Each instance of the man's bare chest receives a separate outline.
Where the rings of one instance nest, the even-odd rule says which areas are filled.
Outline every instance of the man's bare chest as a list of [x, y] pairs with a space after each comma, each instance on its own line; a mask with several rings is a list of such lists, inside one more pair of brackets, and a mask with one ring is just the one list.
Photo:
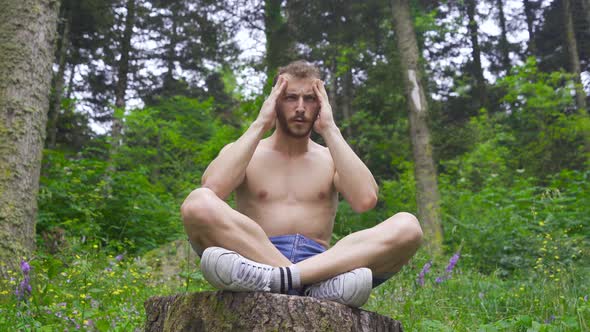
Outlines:
[[329, 201], [335, 195], [333, 183], [334, 171], [333, 164], [324, 160], [315, 160], [311, 158], [290, 159], [286, 158], [278, 158], [266, 155], [258, 156], [254, 155], [247, 168], [245, 180], [239, 191], [240, 196], [246, 196], [251, 200], [262, 202], [274, 202], [295, 203]]

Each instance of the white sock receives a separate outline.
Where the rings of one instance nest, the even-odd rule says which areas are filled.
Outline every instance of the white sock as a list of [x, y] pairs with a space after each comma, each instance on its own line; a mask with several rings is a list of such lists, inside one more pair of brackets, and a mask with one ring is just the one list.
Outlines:
[[287, 267], [278, 267], [273, 269], [270, 287], [272, 292], [277, 293], [281, 293], [286, 294], [289, 290], [294, 289], [299, 289], [301, 286], [299, 269], [294, 265]]

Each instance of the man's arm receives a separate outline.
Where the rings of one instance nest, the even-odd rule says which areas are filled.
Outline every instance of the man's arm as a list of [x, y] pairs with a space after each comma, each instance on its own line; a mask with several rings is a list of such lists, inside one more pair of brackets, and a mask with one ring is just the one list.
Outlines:
[[314, 90], [320, 102], [321, 108], [318, 118], [314, 126], [315, 131], [319, 133], [324, 139], [327, 145], [335, 165], [336, 171], [334, 177], [334, 183], [337, 190], [342, 193], [353, 209], [355, 211], [360, 213], [372, 209], [375, 205], [378, 198], [378, 186], [371, 172], [350, 147], [344, 139], [334, 121], [327, 94], [322, 81], [318, 80], [314, 84]]
[[286, 79], [280, 76], [272, 90], [269, 96], [265, 101], [256, 120], [250, 126], [246, 132], [236, 141], [225, 146], [220, 153], [209, 165], [202, 176], [201, 185], [212, 190], [222, 199], [226, 199], [236, 187], [238, 187], [244, 180], [247, 167], [254, 153], [259, 142], [266, 131], [270, 129], [274, 125], [276, 118], [275, 108], [277, 99], [282, 93], [285, 88], [287, 83]]

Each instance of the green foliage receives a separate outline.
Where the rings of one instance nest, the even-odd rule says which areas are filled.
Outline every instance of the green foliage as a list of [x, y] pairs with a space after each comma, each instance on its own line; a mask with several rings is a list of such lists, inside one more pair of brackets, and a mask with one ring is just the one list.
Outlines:
[[590, 321], [590, 303], [587, 296], [590, 289], [590, 285], [585, 277], [589, 270], [575, 267], [559, 272], [558, 278], [550, 279], [536, 273], [525, 274], [506, 281], [497, 273], [485, 274], [463, 267], [461, 258], [450, 279], [437, 283], [436, 278], [442, 275], [445, 268], [445, 260], [434, 261], [433, 266], [425, 276], [424, 286], [420, 286], [415, 279], [428, 259], [420, 252], [412, 262], [389, 281], [374, 290], [368, 303], [364, 308], [401, 320], [405, 330], [412, 331], [579, 331], [586, 330]]
[[[417, 276], [428, 259], [422, 251], [392, 279], [374, 290], [368, 302], [363, 308], [400, 320], [407, 331], [585, 331], [590, 323], [590, 303], [587, 296], [590, 291], [590, 285], [585, 277], [590, 270], [577, 267], [559, 271], [553, 280], [539, 272], [523, 273], [509, 280], [502, 279], [498, 273], [482, 274], [464, 266], [461, 257], [450, 278], [437, 284], [436, 278], [442, 275], [447, 261], [446, 256], [434, 261], [429, 273], [425, 274], [423, 287], [417, 281]], [[80, 328], [86, 330], [111, 331], [128, 331], [141, 329], [146, 319], [142, 303], [153, 295], [164, 296], [180, 293], [213, 290], [203, 279], [200, 269], [183, 267], [181, 272], [169, 278], [162, 275], [161, 260], [176, 260], [175, 254], [150, 254], [143, 257], [119, 256], [109, 255], [97, 245], [74, 246], [64, 254], [65, 259], [37, 252], [31, 263], [31, 295], [20, 301], [14, 294], [14, 289], [22, 279], [21, 271], [11, 271], [11, 279], [0, 280], [0, 330], [23, 330], [50, 331]], [[193, 262], [181, 262], [187, 265]]]
[[[154, 294], [163, 295], [179, 292], [211, 290], [211, 288], [202, 278], [200, 271], [193, 271], [191, 276], [187, 277], [176, 276], [171, 279], [163, 279], [157, 266], [157, 259], [147, 260], [139, 257], [115, 256], [102, 251], [99, 245], [81, 246], [76, 245], [61, 256], [53, 256], [38, 252], [31, 262], [31, 295], [23, 299], [17, 298], [13, 293], [16, 286], [22, 279], [21, 271], [11, 271], [11, 280], [0, 280], [0, 330], [47, 331], [77, 330], [104, 331], [130, 331], [139, 329], [145, 323], [145, 313], [142, 303]], [[190, 273], [187, 269], [180, 274]]]
[[449, 184], [448, 178], [442, 177], [441, 186], [445, 224], [445, 241], [451, 248], [462, 244], [465, 261], [488, 273], [498, 268], [503, 277], [517, 270], [530, 269], [537, 265], [549, 274], [558, 269], [571, 268], [578, 263], [588, 267], [587, 251], [590, 229], [585, 221], [590, 210], [590, 199], [588, 182], [589, 172], [566, 171], [554, 177], [547, 187], [536, 187], [534, 179], [517, 175], [510, 186], [502, 185], [501, 180], [491, 176], [485, 180], [481, 188], [477, 191], [464, 187], [455, 187]]
[[214, 102], [210, 100], [204, 102], [184, 97], [178, 96], [162, 100], [156, 105], [132, 111], [125, 119], [126, 128], [125, 141], [116, 159], [121, 169], [135, 169], [140, 165], [144, 168], [152, 183], [157, 184], [178, 199], [185, 197], [188, 192], [196, 187], [200, 181], [200, 176], [208, 164], [217, 154], [222, 147], [237, 137], [238, 133], [235, 129], [224, 124], [214, 116]]
[[504, 122], [509, 125], [516, 140], [512, 150], [517, 154], [516, 159], [521, 167], [529, 169], [538, 176], [555, 173], [565, 168], [574, 169], [580, 169], [589, 161], [588, 148], [590, 136], [590, 120], [586, 114], [576, 111], [573, 99], [573, 75], [560, 71], [546, 73], [538, 70], [537, 64], [534, 58], [529, 58], [523, 66], [514, 68], [511, 74], [500, 80], [497, 86], [507, 91], [502, 100], [507, 117]]
[[110, 194], [105, 175], [107, 165], [105, 161], [88, 158], [70, 158], [60, 151], [46, 151], [39, 198], [39, 214], [37, 228], [39, 235], [57, 228], [65, 230], [67, 236], [85, 239], [92, 243], [97, 242], [115, 249], [124, 248], [129, 251], [144, 250], [169, 241], [181, 231], [178, 212], [178, 206], [172, 195], [150, 183], [145, 171], [140, 168], [135, 170], [115, 172], [110, 179]]
[[183, 97], [175, 97], [161, 100], [157, 105], [136, 110], [125, 116], [125, 134], [123, 143], [112, 160], [116, 173], [106, 174], [108, 162], [100, 157], [106, 155], [107, 146], [84, 150], [74, 157], [59, 151], [46, 151], [40, 189], [38, 234], [42, 234], [56, 228], [64, 229], [68, 237], [84, 238], [91, 242], [96, 241], [115, 250], [145, 251], [176, 238], [182, 231], [179, 213], [179, 205], [189, 192], [198, 186], [200, 176], [209, 162], [213, 159], [222, 147], [238, 135], [235, 129], [221, 123], [213, 114], [214, 106], [212, 101], [203, 102]]

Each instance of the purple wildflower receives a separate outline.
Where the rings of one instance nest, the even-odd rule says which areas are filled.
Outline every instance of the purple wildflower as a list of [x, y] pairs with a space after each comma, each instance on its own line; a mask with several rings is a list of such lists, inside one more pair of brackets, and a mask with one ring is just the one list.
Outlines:
[[451, 258], [448, 265], [447, 264], [446, 271], [447, 273], [451, 274], [458, 261], [460, 257], [460, 252], [456, 252]]
[[30, 266], [25, 260], [21, 260], [21, 269], [24, 275], [25, 273], [27, 276], [30, 271]]
[[451, 258], [449, 261], [449, 263], [446, 268], [443, 276], [437, 277], [436, 282], [437, 283], [441, 283], [446, 280], [450, 279], [450, 278], [455, 267], [460, 257], [460, 252], [456, 252]]
[[120, 254], [116, 256], [115, 259], [117, 262], [121, 261], [123, 258], [123, 254]]
[[585, 295], [584, 297], [584, 301], [587, 302], [588, 300], [588, 295]]
[[555, 319], [555, 315], [551, 315], [550, 317], [545, 320], [545, 323], [548, 324], [552, 323]]
[[427, 274], [429, 272], [432, 265], [432, 261], [428, 261], [423, 267], [418, 277], [418, 279], [417, 281], [420, 286], [424, 286], [424, 280], [425, 274]]
[[24, 299], [30, 296], [32, 292], [32, 289], [30, 283], [30, 278], [29, 274], [31, 269], [29, 264], [25, 261], [21, 259], [21, 268], [23, 276], [23, 279], [20, 283], [18, 287], [15, 291], [15, 293], [20, 300]]

